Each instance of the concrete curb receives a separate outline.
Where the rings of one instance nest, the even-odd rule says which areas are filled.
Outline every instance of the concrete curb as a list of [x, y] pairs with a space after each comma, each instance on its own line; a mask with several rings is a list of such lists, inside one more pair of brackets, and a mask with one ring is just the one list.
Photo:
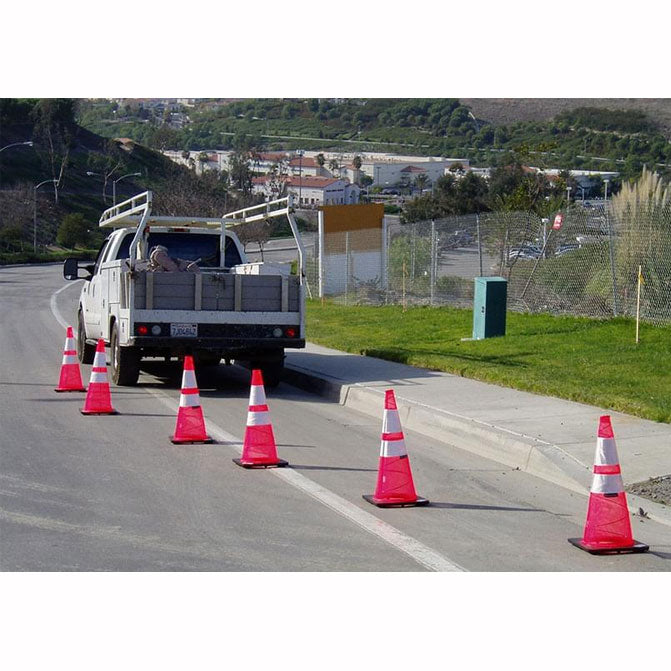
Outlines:
[[[587, 497], [592, 481], [592, 465], [586, 465], [554, 444], [529, 436], [403, 398], [402, 391], [396, 390], [396, 398], [403, 427], [445, 443], [498, 462], [543, 479]], [[360, 384], [344, 384], [338, 380], [288, 363], [284, 372], [284, 382], [342, 405], [381, 419], [384, 394], [384, 387], [377, 388]], [[627, 492], [629, 511], [636, 515], [640, 506], [645, 509], [651, 520], [671, 526], [671, 508]]]

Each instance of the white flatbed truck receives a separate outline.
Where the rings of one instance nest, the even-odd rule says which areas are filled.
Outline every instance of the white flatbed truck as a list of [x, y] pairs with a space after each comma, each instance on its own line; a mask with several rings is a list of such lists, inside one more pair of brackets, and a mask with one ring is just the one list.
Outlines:
[[[137, 384], [141, 360], [146, 357], [162, 357], [165, 361], [188, 354], [194, 355], [197, 365], [216, 365], [223, 359], [262, 369], [267, 386], [278, 385], [282, 375], [285, 348], [305, 347], [305, 252], [294, 217], [291, 196], [227, 214], [220, 218], [151, 216], [152, 193], [148, 191], [106, 210], [100, 218], [99, 227], [113, 229], [102, 245], [93, 264], [83, 264], [75, 259], [67, 259], [64, 264], [64, 277], [69, 280], [84, 279], [77, 312], [77, 353], [81, 363], [92, 364], [97, 340], [101, 337], [109, 347], [111, 379], [119, 386]], [[231, 228], [238, 224], [286, 216], [297, 245], [297, 274], [291, 274], [288, 264], [248, 263], [241, 243]], [[199, 272], [152, 272], [147, 269], [149, 253], [157, 244], [167, 248], [169, 256], [197, 262]]]

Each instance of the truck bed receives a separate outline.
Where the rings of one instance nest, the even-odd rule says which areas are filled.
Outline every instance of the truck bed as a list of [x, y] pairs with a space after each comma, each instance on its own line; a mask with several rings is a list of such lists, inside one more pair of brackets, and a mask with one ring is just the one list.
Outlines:
[[[185, 273], [170, 273], [135, 272], [133, 276], [134, 308], [144, 310], [185, 310], [208, 311], [263, 312], [299, 312], [299, 277], [288, 275], [250, 275], [221, 272]], [[128, 272], [125, 284], [130, 281]]]

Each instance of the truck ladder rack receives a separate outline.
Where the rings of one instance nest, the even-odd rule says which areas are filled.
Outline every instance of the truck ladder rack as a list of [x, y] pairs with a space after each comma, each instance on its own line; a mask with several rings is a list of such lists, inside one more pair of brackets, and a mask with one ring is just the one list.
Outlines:
[[232, 226], [264, 220], [281, 216], [286, 216], [289, 222], [291, 230], [295, 240], [298, 252], [298, 274], [300, 283], [305, 284], [310, 297], [311, 293], [305, 274], [305, 251], [294, 216], [293, 195], [224, 214], [222, 218], [222, 225]]

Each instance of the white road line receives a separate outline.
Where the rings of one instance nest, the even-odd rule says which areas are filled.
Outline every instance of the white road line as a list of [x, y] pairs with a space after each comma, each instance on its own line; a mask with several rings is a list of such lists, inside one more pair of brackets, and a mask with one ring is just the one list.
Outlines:
[[[271, 473], [296, 488], [306, 493], [339, 514], [353, 522], [366, 531], [395, 547], [429, 570], [443, 572], [458, 572], [467, 570], [446, 557], [389, 524], [383, 521], [289, 467], [281, 469], [271, 469]], [[211, 435], [241, 453], [242, 449], [242, 440], [222, 429], [206, 417], [206, 425]], [[145, 390], [177, 414], [178, 403], [162, 392], [152, 389]]]
[[58, 294], [72, 286], [72, 284], [66, 284], [58, 290], [54, 292], [51, 296], [50, 303], [50, 308], [52, 313], [56, 319], [63, 328], [67, 328], [67, 326], [72, 326], [63, 317], [57, 305], [56, 298]]
[[[417, 540], [316, 483], [293, 469], [272, 469], [271, 473], [296, 488], [306, 493], [339, 514], [353, 522], [366, 531], [395, 547], [429, 570], [444, 572], [453, 572], [467, 570]], [[207, 420], [207, 426], [211, 434], [219, 440], [229, 444], [240, 453], [242, 449], [242, 440], [223, 430], [210, 420]], [[68, 284], [52, 294], [50, 302], [51, 311], [58, 322], [65, 328], [69, 325], [63, 318], [56, 304], [57, 295], [72, 285]], [[151, 389], [145, 390], [177, 414], [178, 403], [164, 393]]]

